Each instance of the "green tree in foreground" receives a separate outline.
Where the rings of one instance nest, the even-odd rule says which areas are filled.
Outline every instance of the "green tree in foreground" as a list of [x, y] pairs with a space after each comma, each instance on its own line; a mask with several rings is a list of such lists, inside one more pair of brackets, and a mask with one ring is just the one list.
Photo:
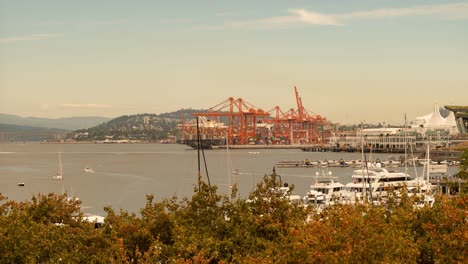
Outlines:
[[337, 263], [466, 263], [466, 243], [468, 236], [466, 210], [467, 200], [466, 196], [451, 198], [438, 196], [433, 207], [415, 208], [415, 197], [401, 196], [382, 207], [370, 204], [336, 205], [317, 212], [313, 206], [306, 207], [292, 202], [277, 191], [282, 183], [276, 174], [265, 177], [248, 199], [233, 199], [217, 194], [217, 187], [200, 182], [192, 197], [179, 200], [175, 197], [155, 203], [153, 195], [148, 195], [146, 205], [140, 212], [140, 216], [124, 211], [116, 212], [111, 208], [106, 208], [107, 215], [105, 226], [96, 230], [92, 224], [83, 221], [78, 202], [69, 202], [64, 195], [39, 195], [28, 202], [17, 203], [0, 196], [0, 263], [132, 263]]
[[93, 224], [82, 221], [82, 216], [79, 210], [79, 201], [68, 201], [65, 195], [50, 194], [34, 196], [31, 202], [20, 202], [8, 201], [5, 197], [0, 195], [0, 263], [56, 263], [60, 262], [69, 263], [122, 263], [127, 258], [123, 253], [124, 246], [116, 237], [110, 236], [101, 230], [95, 230]]
[[468, 149], [465, 149], [463, 153], [461, 158], [461, 162], [459, 171], [458, 176], [459, 177], [464, 180], [468, 180]]

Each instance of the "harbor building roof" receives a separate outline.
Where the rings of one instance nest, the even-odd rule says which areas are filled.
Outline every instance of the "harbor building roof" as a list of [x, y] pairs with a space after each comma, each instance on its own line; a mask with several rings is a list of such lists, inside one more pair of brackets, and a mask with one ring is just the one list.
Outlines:
[[468, 132], [468, 106], [445, 106], [445, 108], [451, 111], [454, 115], [459, 131], [463, 134], [467, 134]]
[[429, 114], [422, 116], [418, 117], [412, 122], [411, 127], [417, 130], [422, 133], [428, 129], [433, 130], [447, 130], [451, 135], [459, 133], [457, 128], [457, 124], [454, 112], [451, 111], [443, 107], [439, 107], [436, 103], [433, 112]]
[[399, 134], [402, 130], [402, 128], [384, 127], [382, 128], [373, 128], [363, 129], [363, 133], [367, 135], [394, 135]]

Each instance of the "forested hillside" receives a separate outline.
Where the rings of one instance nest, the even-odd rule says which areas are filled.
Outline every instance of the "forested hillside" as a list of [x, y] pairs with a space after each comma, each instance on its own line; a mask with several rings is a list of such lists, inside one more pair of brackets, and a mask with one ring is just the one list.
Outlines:
[[194, 119], [191, 115], [193, 113], [202, 111], [204, 110], [182, 109], [175, 112], [165, 113], [159, 115], [150, 113], [146, 113], [133, 115], [126, 115], [118, 117], [100, 125], [86, 129], [77, 130], [67, 135], [67, 138], [79, 141], [100, 140], [104, 140], [108, 139], [115, 140], [136, 140], [152, 142], [167, 138], [169, 136], [178, 136], [180, 133], [178, 126], [181, 122], [181, 119]]

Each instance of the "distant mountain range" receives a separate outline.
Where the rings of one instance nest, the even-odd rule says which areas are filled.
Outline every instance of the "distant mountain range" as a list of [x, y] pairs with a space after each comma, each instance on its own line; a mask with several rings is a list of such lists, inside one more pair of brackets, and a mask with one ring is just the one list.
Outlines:
[[178, 134], [180, 132], [177, 126], [183, 118], [187, 120], [193, 118], [192, 114], [198, 112], [202, 112], [207, 110], [187, 109], [181, 109], [174, 112], [164, 113], [158, 115], [148, 113], [132, 115], [124, 115], [113, 119], [102, 117], [75, 117], [52, 119], [48, 118], [24, 117], [0, 113], [0, 142], [23, 141], [39, 141], [50, 140], [54, 141], [60, 139], [83, 141], [102, 140], [111, 138], [117, 140], [137, 140], [153, 142]]
[[0, 142], [10, 142], [33, 141], [37, 141], [50, 140], [50, 139], [64, 136], [68, 131], [68, 130], [52, 128], [47, 128], [27, 126], [22, 126], [7, 124], [0, 124]]
[[0, 133], [12, 133], [16, 132], [20, 133], [31, 132], [47, 132], [63, 134], [68, 132], [69, 131], [64, 129], [48, 128], [43, 127], [23, 126], [7, 124], [0, 124]]
[[111, 118], [101, 117], [73, 117], [53, 119], [49, 118], [25, 117], [15, 116], [17, 115], [1, 114], [0, 112], [0, 124], [6, 124], [10, 125], [23, 126], [43, 128], [51, 128], [69, 130], [86, 129], [106, 122], [112, 119]]

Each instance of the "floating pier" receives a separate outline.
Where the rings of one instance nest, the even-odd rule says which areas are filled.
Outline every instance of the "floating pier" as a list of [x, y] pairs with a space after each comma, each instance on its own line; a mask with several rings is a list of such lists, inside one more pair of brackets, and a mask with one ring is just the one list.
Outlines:
[[[318, 145], [316, 146], [303, 146], [302, 145], [301, 150], [311, 152], [362, 152], [362, 149], [359, 147], [342, 147], [326, 146], [322, 146]], [[390, 148], [364, 148], [364, 152], [368, 153], [372, 152], [373, 153], [405, 153], [404, 149]], [[417, 150], [412, 152], [416, 153], [422, 153], [425, 151], [421, 150]]]
[[[365, 164], [363, 160], [342, 160], [344, 159], [336, 160], [310, 160], [306, 159], [304, 160], [280, 161], [274, 165], [278, 168], [295, 168], [338, 167], [344, 168], [349, 167], [358, 168]], [[399, 158], [400, 159], [391, 159], [384, 161], [378, 160], [380, 159], [366, 161], [373, 166], [390, 168], [395, 167], [402, 167], [406, 165], [403, 159]], [[456, 161], [434, 162], [434, 161], [430, 163], [430, 167], [444, 166], [446, 170], [447, 166], [456, 166], [460, 165], [460, 161]], [[412, 165], [420, 166], [424, 165], [425, 160], [416, 160], [412, 161], [408, 161], [407, 166], [414, 166]]]

